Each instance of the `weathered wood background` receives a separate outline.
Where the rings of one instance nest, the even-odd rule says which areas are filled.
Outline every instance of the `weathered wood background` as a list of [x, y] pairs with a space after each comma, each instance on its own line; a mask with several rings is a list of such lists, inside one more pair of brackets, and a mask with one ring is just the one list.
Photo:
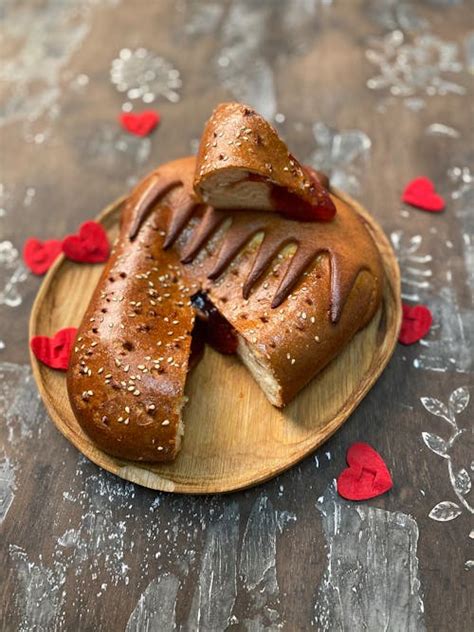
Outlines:
[[[1, 630], [325, 630], [469, 630], [473, 619], [474, 526], [472, 405], [467, 398], [472, 389], [474, 250], [473, 116], [474, 10], [472, 0], [297, 0], [251, 1], [3, 0], [0, 4], [0, 414]], [[158, 163], [194, 151], [202, 125], [216, 102], [228, 99], [247, 101], [273, 120], [298, 156], [330, 172], [335, 184], [358, 196], [389, 233], [400, 257], [406, 300], [430, 305], [436, 324], [423, 344], [398, 349], [386, 372], [346, 425], [317, 453], [277, 479], [252, 490], [223, 497], [184, 497], [157, 493], [122, 482], [86, 461], [56, 432], [39, 401], [28, 364], [27, 317], [40, 280], [25, 272], [19, 254], [26, 236], [60, 237], [91, 217]], [[393, 474], [394, 490], [379, 499], [357, 505], [335, 497], [332, 482], [344, 466], [345, 449], [356, 440], [367, 441], [382, 453]], [[447, 201], [446, 212], [437, 216], [405, 207], [398, 201], [405, 182], [418, 175], [429, 175]], [[121, 108], [158, 107], [163, 121], [152, 137], [141, 139], [122, 133], [116, 119]]]

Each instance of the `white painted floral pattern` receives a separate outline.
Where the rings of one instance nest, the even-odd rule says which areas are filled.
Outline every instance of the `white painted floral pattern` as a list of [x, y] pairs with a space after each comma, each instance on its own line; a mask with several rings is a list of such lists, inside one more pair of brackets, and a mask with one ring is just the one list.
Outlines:
[[446, 460], [447, 464], [449, 479], [456, 498], [456, 502], [444, 500], [436, 504], [429, 513], [429, 517], [436, 521], [443, 522], [454, 520], [465, 510], [474, 515], [474, 507], [467, 497], [472, 487], [471, 477], [467, 467], [458, 468], [453, 464], [452, 449], [458, 439], [472, 433], [472, 428], [463, 428], [458, 425], [457, 416], [464, 412], [469, 403], [470, 396], [467, 387], [461, 386], [452, 392], [447, 404], [434, 397], [421, 397], [421, 403], [430, 414], [440, 418], [450, 426], [450, 435], [447, 440], [436, 434], [428, 432], [423, 432], [422, 437], [425, 444], [432, 452]]

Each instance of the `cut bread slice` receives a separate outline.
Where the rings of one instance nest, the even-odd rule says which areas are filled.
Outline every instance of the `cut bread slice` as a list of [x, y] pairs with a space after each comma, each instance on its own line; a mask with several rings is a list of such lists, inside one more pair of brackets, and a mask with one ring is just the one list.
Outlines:
[[336, 208], [321, 180], [314, 170], [302, 166], [292, 155], [273, 127], [250, 107], [236, 103], [225, 103], [217, 107], [206, 124], [198, 152], [194, 188], [198, 199], [217, 208], [226, 209], [252, 209], [281, 213], [290, 218], [306, 221], [331, 220], [336, 212]]

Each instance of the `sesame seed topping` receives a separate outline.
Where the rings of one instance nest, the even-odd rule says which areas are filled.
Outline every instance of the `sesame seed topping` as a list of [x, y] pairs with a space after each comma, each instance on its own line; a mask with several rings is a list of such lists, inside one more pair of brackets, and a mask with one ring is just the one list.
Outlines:
[[140, 391], [137, 389], [133, 391], [133, 395], [135, 396], [139, 396], [140, 395]]
[[168, 426], [170, 423], [171, 422], [167, 419], [165, 419], [162, 423], [161, 425], [164, 426]]

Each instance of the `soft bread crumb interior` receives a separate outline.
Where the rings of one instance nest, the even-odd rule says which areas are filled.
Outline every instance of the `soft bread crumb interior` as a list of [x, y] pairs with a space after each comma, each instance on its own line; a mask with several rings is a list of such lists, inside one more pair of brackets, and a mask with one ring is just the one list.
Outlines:
[[178, 412], [179, 419], [178, 424], [176, 436], [175, 453], [177, 454], [180, 450], [185, 427], [184, 426], [183, 418], [182, 417], [184, 408], [189, 399], [187, 396], [183, 396], [181, 400]]
[[283, 402], [281, 392], [281, 387], [272, 373], [269, 365], [265, 362], [265, 358], [254, 349], [239, 335], [238, 342], [237, 354], [240, 358], [253, 377], [262, 389], [270, 403], [277, 407], [283, 407]]
[[248, 180], [249, 174], [246, 170], [233, 169], [213, 176], [209, 176], [201, 186], [201, 194], [204, 201], [218, 208], [236, 208], [261, 209], [271, 210], [272, 206], [270, 196], [270, 187], [268, 183]]

